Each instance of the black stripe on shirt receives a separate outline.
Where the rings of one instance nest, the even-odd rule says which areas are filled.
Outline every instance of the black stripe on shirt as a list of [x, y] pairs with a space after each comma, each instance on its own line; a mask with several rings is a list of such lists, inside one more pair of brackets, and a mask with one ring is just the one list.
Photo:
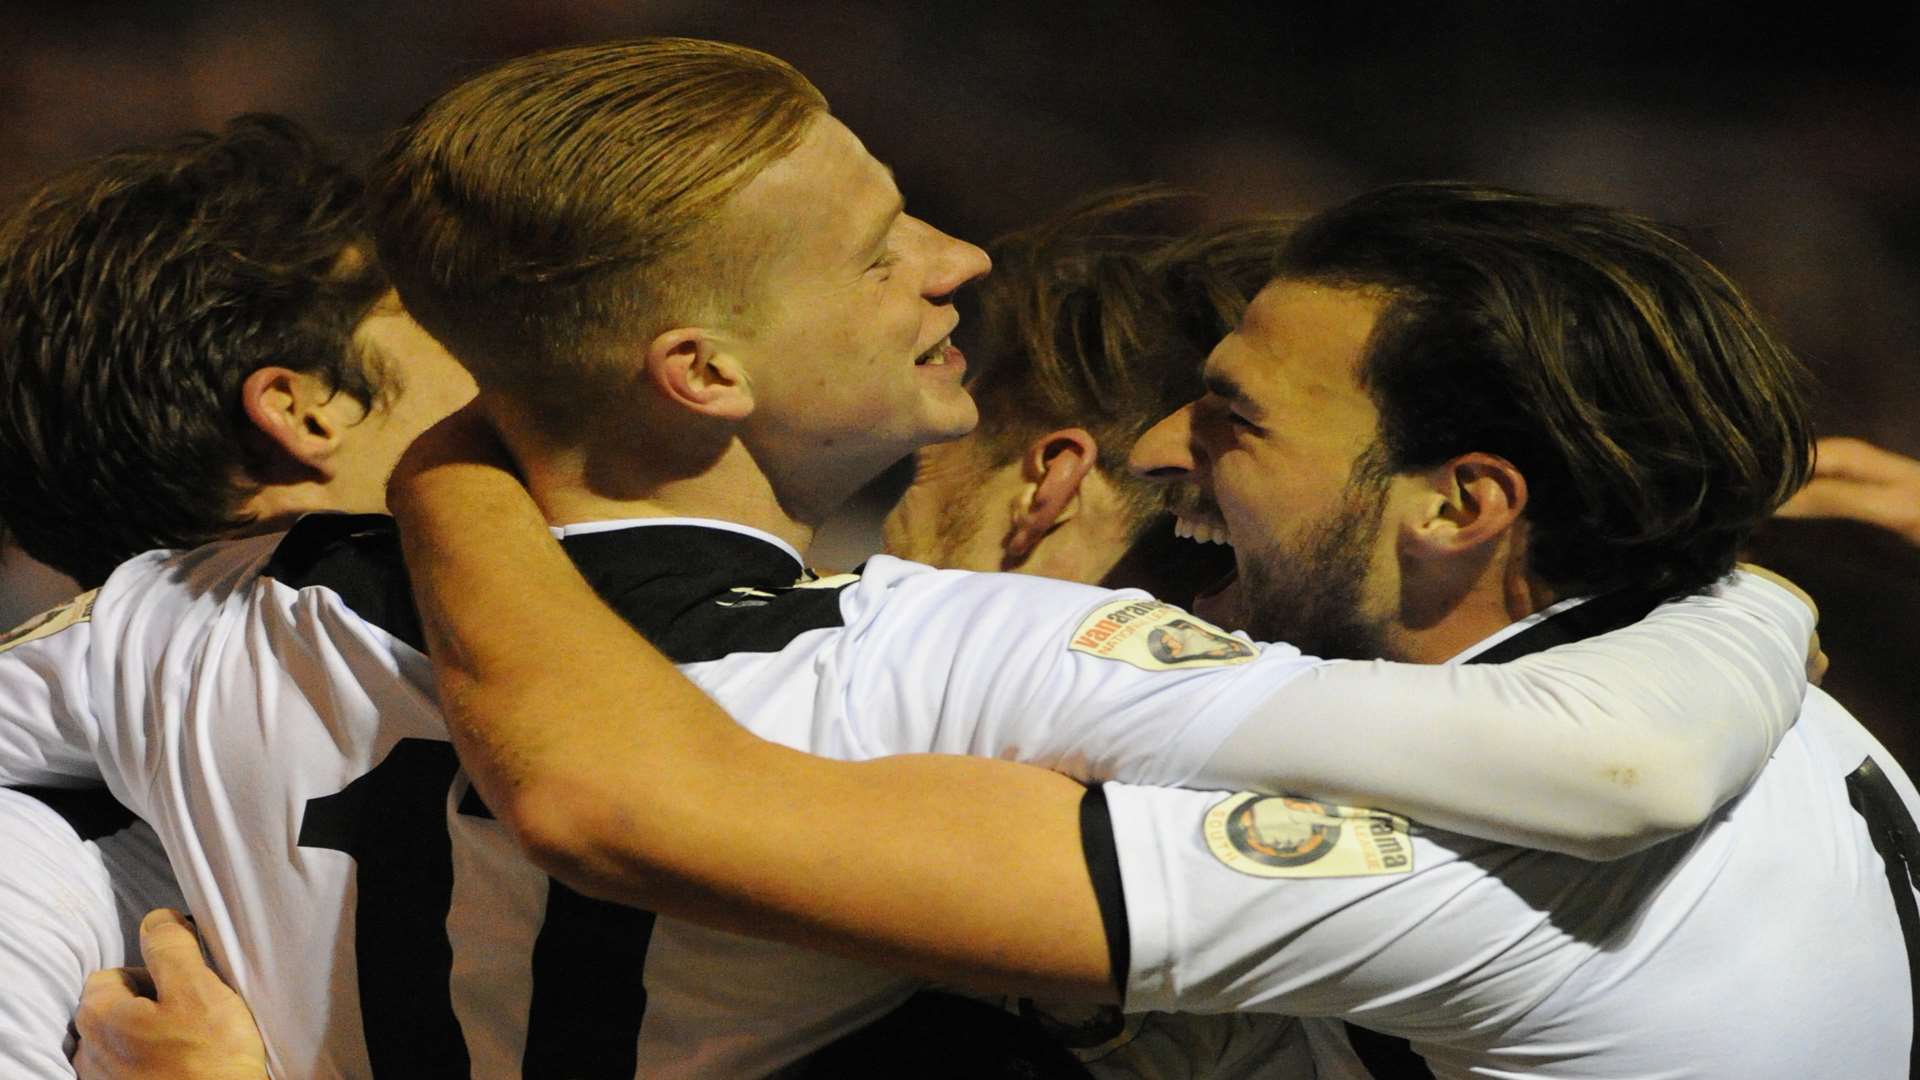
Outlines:
[[[1468, 663], [1502, 663], [1558, 646], [1590, 638], [1639, 622], [1664, 600], [1663, 595], [1635, 590], [1623, 590], [1595, 598], [1543, 620], [1463, 662]], [[1371, 1074], [1380, 1080], [1431, 1080], [1434, 1076], [1429, 1066], [1411, 1047], [1410, 1040], [1382, 1033], [1348, 1022], [1346, 1027], [1350, 1045]]]

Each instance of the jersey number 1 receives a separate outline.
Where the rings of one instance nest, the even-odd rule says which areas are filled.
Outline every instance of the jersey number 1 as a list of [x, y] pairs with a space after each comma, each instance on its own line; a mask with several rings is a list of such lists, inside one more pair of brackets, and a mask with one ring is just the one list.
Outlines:
[[[468, 1078], [471, 1072], [468, 1049], [451, 1002], [452, 951], [445, 926], [452, 899], [452, 847], [446, 820], [446, 801], [459, 764], [449, 743], [410, 738], [400, 741], [377, 766], [336, 794], [307, 801], [298, 844], [350, 854], [357, 866], [355, 955], [364, 1034], [374, 1076], [402, 1078]], [[641, 973], [655, 916], [650, 913], [586, 898], [550, 879], [546, 913], [533, 950], [531, 1003], [522, 1077], [628, 1080], [635, 1074], [637, 1036], [646, 1002]], [[471, 794], [459, 807], [462, 814], [492, 816]]]

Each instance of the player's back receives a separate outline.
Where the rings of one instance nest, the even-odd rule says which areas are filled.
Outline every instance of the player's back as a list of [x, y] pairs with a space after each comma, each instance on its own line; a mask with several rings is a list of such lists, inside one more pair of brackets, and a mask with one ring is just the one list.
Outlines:
[[353, 536], [351, 519], [334, 519], [290, 533], [132, 561], [93, 598], [72, 640], [89, 642], [84, 656], [57, 660], [51, 648], [24, 654], [86, 669], [61, 683], [60, 723], [83, 728], [114, 794], [152, 821], [180, 870], [182, 888], [219, 965], [253, 1006], [278, 1076], [741, 1076], [767, 1072], [886, 1012], [913, 988], [898, 976], [784, 947], [711, 932], [573, 894], [528, 863], [461, 774], [433, 699], [432, 672], [421, 651], [392, 535], [383, 525]]

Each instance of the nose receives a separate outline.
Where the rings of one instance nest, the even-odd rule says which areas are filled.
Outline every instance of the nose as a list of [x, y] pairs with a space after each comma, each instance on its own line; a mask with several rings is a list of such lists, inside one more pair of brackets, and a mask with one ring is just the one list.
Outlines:
[[1132, 473], [1144, 479], [1168, 482], [1192, 480], [1196, 465], [1192, 434], [1194, 404], [1189, 403], [1161, 420], [1137, 440], [1129, 456], [1129, 468]]
[[975, 245], [948, 235], [921, 221], [920, 226], [925, 229], [933, 252], [923, 289], [926, 299], [938, 301], [945, 300], [963, 286], [984, 276], [991, 270], [991, 260], [985, 251]]

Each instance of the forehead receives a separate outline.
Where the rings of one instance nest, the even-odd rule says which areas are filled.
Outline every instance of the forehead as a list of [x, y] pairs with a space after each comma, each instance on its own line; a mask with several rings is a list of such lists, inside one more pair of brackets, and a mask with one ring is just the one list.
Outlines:
[[1240, 324], [1207, 359], [1206, 372], [1210, 388], [1225, 389], [1228, 385], [1257, 405], [1270, 398], [1293, 404], [1334, 401], [1364, 395], [1359, 383], [1360, 361], [1386, 301], [1377, 292], [1282, 280], [1268, 284], [1251, 302]]
[[724, 213], [737, 235], [777, 258], [858, 258], [866, 248], [883, 240], [886, 227], [901, 210], [901, 200], [890, 169], [873, 157], [857, 137], [837, 119], [823, 112], [813, 121], [795, 150], [766, 168], [737, 194]]

